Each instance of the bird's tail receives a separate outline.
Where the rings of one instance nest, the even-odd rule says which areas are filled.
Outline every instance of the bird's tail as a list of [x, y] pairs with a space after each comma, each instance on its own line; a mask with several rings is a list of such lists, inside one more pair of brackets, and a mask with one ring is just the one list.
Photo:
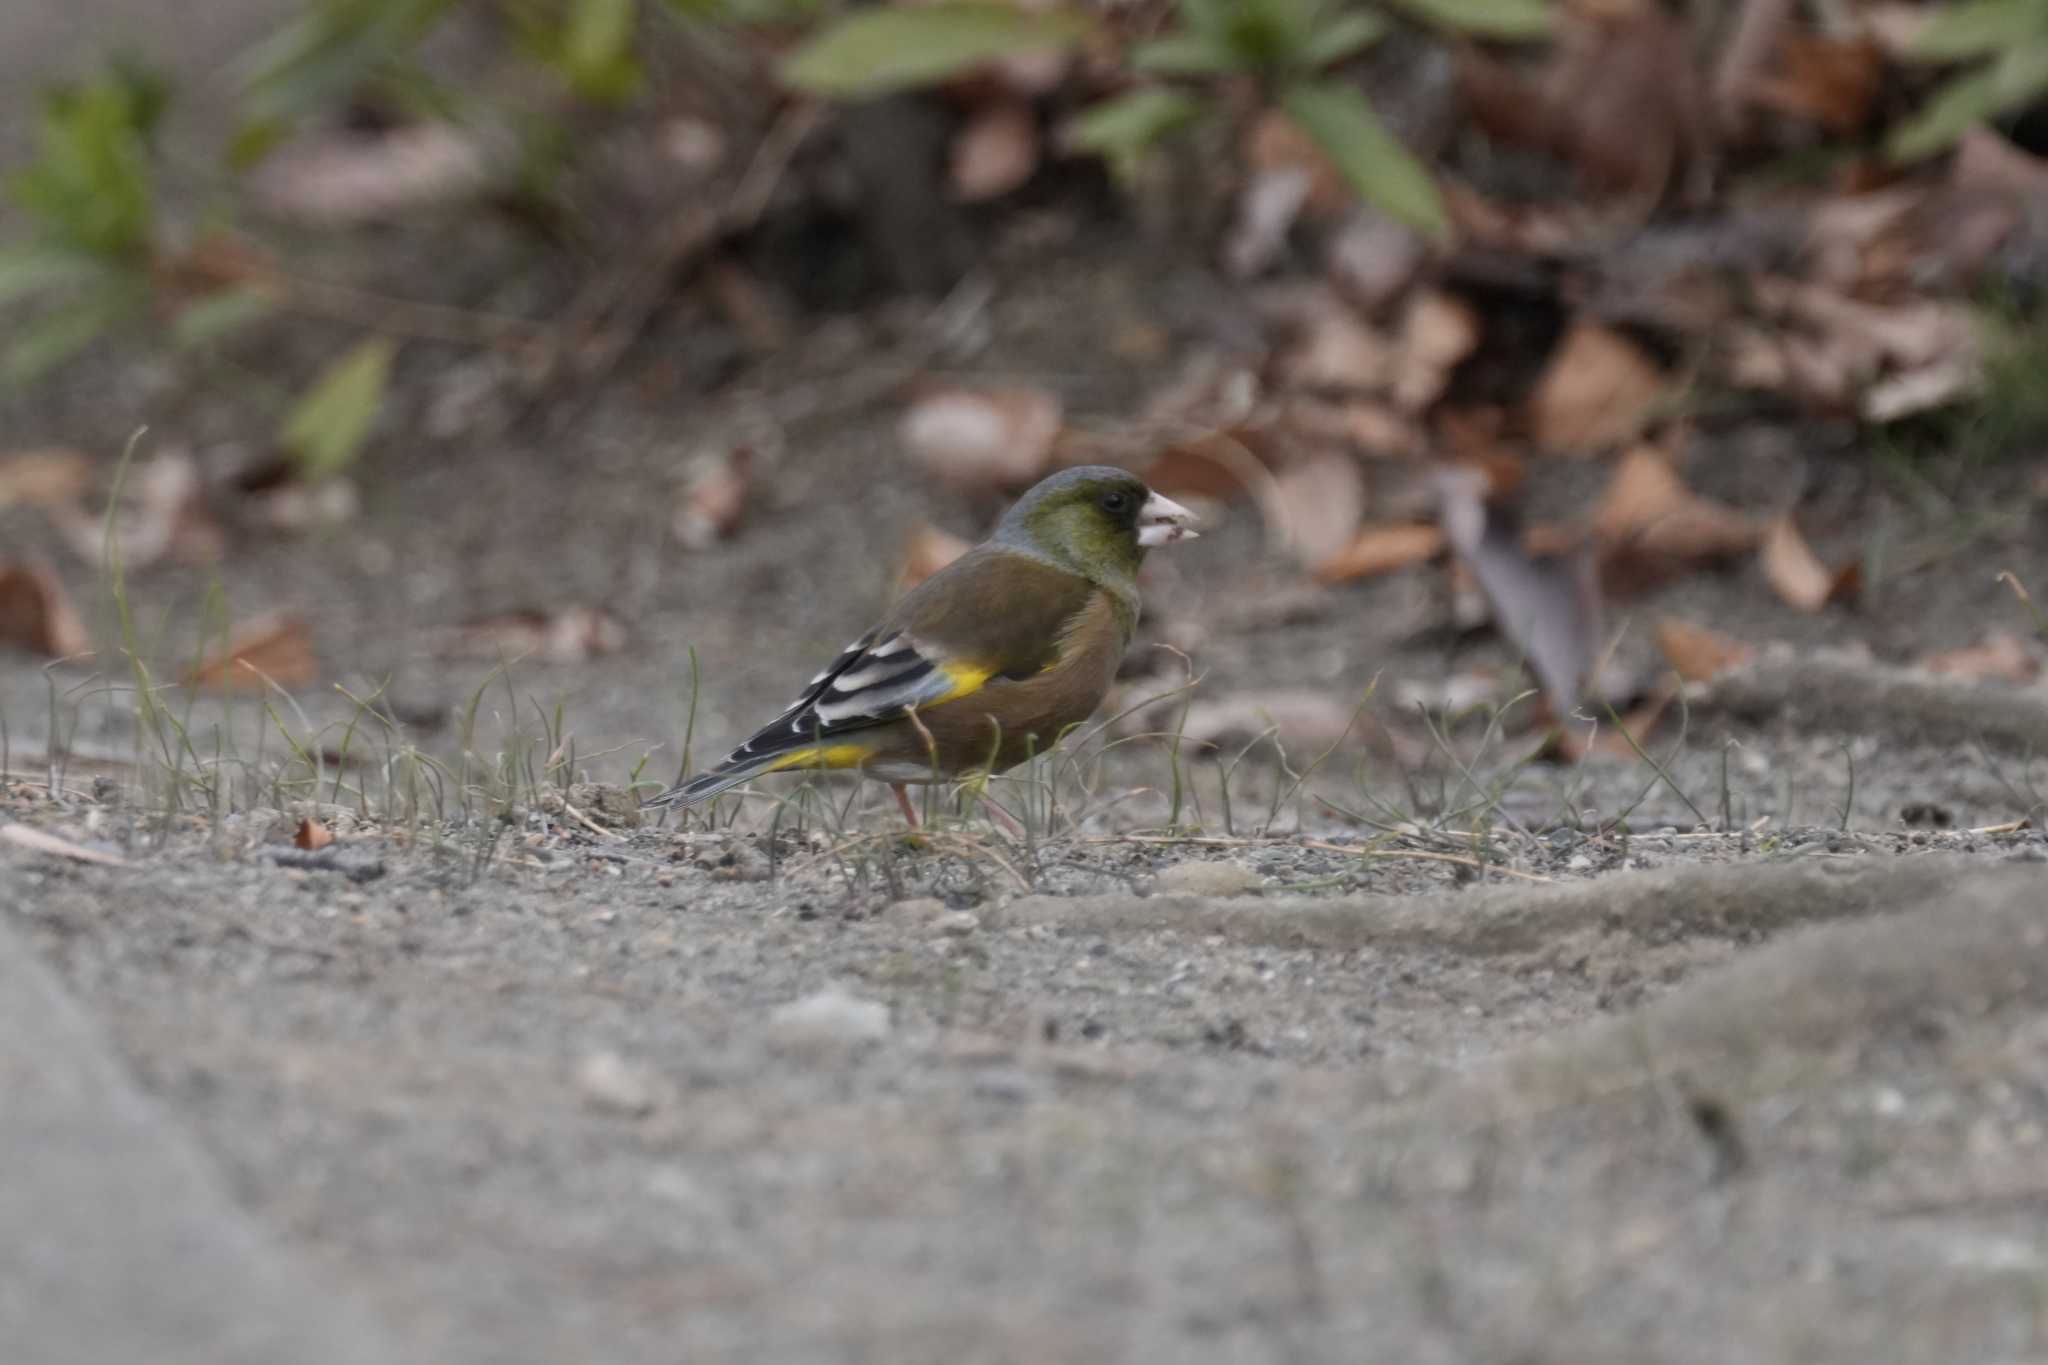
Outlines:
[[873, 754], [869, 747], [857, 744], [810, 742], [762, 753], [754, 741], [731, 754], [715, 766], [642, 803], [643, 808], [691, 807], [763, 774], [798, 769], [841, 769], [858, 767]]

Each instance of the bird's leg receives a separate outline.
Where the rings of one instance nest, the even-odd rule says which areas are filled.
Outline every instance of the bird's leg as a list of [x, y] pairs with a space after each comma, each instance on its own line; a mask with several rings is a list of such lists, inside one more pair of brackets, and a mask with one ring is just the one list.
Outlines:
[[980, 798], [987, 812], [993, 821], [1003, 827], [1012, 837], [1022, 839], [1026, 833], [1025, 827], [1008, 811], [984, 792]]
[[890, 783], [890, 787], [909, 826], [914, 829], [919, 827], [920, 822], [915, 809], [908, 795], [906, 785], [899, 783]]

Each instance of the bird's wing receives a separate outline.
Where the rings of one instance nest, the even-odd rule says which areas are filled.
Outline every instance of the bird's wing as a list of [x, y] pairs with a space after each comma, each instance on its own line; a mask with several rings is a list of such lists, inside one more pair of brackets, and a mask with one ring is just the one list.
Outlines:
[[754, 737], [778, 749], [898, 719], [908, 710], [929, 708], [969, 696], [994, 677], [1029, 677], [1056, 659], [1065, 628], [1093, 593], [1086, 580], [1038, 560], [996, 547], [982, 547], [949, 566], [903, 599], [882, 624], [851, 644], [775, 719]]

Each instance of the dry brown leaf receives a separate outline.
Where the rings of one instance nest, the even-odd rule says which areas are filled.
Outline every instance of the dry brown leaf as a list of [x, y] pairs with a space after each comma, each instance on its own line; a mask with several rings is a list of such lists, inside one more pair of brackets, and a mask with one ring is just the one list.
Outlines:
[[1414, 279], [1428, 254], [1422, 238], [1414, 229], [1372, 209], [1360, 207], [1331, 238], [1325, 252], [1326, 273], [1339, 293], [1364, 315], [1372, 316], [1400, 296]]
[[1340, 446], [1367, 457], [1410, 458], [1420, 453], [1424, 439], [1413, 421], [1384, 403], [1370, 399], [1327, 401], [1301, 396], [1289, 400], [1280, 412], [1280, 429], [1306, 446]]
[[2019, 684], [2032, 682], [2041, 673], [2041, 662], [2034, 649], [2017, 635], [2006, 631], [1991, 632], [1980, 644], [1925, 656], [1920, 662], [1921, 667], [1933, 673], [1976, 681], [1989, 679]]
[[897, 579], [898, 593], [919, 585], [972, 548], [969, 542], [928, 523], [922, 523], [913, 530], [908, 537]]
[[1299, 338], [1276, 358], [1276, 372], [1283, 383], [1304, 388], [1346, 391], [1374, 391], [1384, 388], [1394, 375], [1401, 353], [1377, 330], [1334, 301], [1311, 318]]
[[953, 137], [950, 158], [951, 197], [960, 202], [982, 202], [1002, 197], [1022, 186], [1035, 173], [1041, 158], [1040, 130], [1034, 109], [1026, 99], [997, 100], [979, 109]]
[[1779, 35], [1776, 70], [1749, 83], [1747, 97], [1751, 103], [1788, 116], [1809, 121], [1839, 135], [1848, 136], [1864, 128], [1883, 80], [1883, 55], [1875, 41], [1868, 37], [1840, 39], [1792, 30]]
[[92, 468], [90, 458], [75, 449], [51, 448], [0, 455], [0, 510], [12, 506], [51, 506], [74, 501], [83, 497], [92, 484]]
[[1392, 395], [1397, 406], [1410, 413], [1420, 412], [1442, 394], [1456, 365], [1470, 355], [1481, 338], [1481, 322], [1475, 309], [1462, 298], [1431, 289], [1411, 295], [1404, 312], [1397, 341], [1398, 359]]
[[1319, 583], [1334, 584], [1375, 576], [1426, 563], [1444, 552], [1445, 539], [1441, 528], [1435, 525], [1383, 524], [1362, 528], [1347, 546], [1314, 567], [1313, 575]]
[[[225, 540], [207, 505], [204, 486], [196, 463], [186, 451], [168, 451], [136, 467], [126, 482], [122, 505], [112, 521], [115, 547], [124, 568], [130, 571], [150, 566], [166, 557], [185, 564], [205, 564], [220, 557]], [[105, 558], [107, 525], [104, 517], [67, 501], [48, 508], [51, 521], [69, 548], [86, 562], [99, 567]]]
[[1324, 563], [1351, 542], [1366, 508], [1366, 485], [1357, 461], [1346, 454], [1327, 453], [1314, 456], [1277, 474], [1271, 498], [1262, 500], [1262, 509], [1269, 516], [1269, 529], [1285, 542], [1300, 563], [1309, 568]]
[[1342, 742], [1358, 717], [1358, 705], [1324, 692], [1307, 689], [1278, 688], [1265, 691], [1230, 694], [1219, 698], [1197, 699], [1188, 707], [1179, 730], [1182, 743], [1200, 749], [1234, 750], [1268, 735], [1290, 755], [1313, 756]]
[[293, 842], [296, 847], [303, 850], [313, 851], [327, 847], [335, 842], [335, 836], [325, 825], [311, 818], [302, 818], [295, 832]]
[[276, 614], [252, 621], [231, 635], [223, 648], [199, 660], [186, 674], [185, 683], [192, 687], [261, 690], [271, 683], [287, 688], [308, 685], [318, 677], [319, 669], [309, 626], [297, 618]]
[[0, 562], [0, 644], [14, 645], [48, 658], [69, 658], [90, 652], [92, 645], [84, 625], [54, 571], [42, 563], [16, 560]]
[[1708, 681], [1729, 669], [1750, 662], [1757, 654], [1753, 646], [1675, 617], [1665, 617], [1656, 628], [1657, 643], [1666, 660], [1682, 680], [1689, 682]]
[[672, 520], [672, 532], [686, 549], [701, 550], [731, 535], [742, 521], [752, 482], [754, 459], [751, 447], [739, 445], [723, 452], [700, 457], [687, 480]]
[[111, 866], [125, 866], [127, 861], [119, 854], [90, 847], [30, 826], [17, 823], [0, 824], [0, 840], [31, 851], [88, 863]]
[[915, 399], [905, 412], [898, 432], [909, 454], [927, 472], [950, 487], [969, 492], [1017, 491], [1037, 481], [1051, 466], [1055, 444], [1064, 425], [1061, 401], [1049, 391], [1025, 385], [980, 389], [941, 386]]
[[1765, 534], [1760, 547], [1760, 561], [1767, 579], [1785, 602], [1800, 610], [1814, 613], [1830, 603], [1851, 598], [1860, 587], [1861, 565], [1856, 560], [1831, 570], [1818, 559], [1788, 514], [1774, 519]]
[[492, 175], [491, 159], [479, 140], [451, 122], [430, 122], [373, 134], [339, 133], [306, 139], [272, 154], [256, 169], [250, 188], [263, 209], [277, 216], [319, 226], [338, 227], [399, 219], [423, 207], [469, 198], [487, 187]]
[[1959, 140], [1949, 170], [1949, 185], [1959, 189], [2003, 192], [2025, 199], [2048, 198], [2048, 160], [2021, 149], [2000, 133], [1980, 125], [1968, 129]]
[[1692, 62], [1690, 37], [1683, 23], [1652, 7], [1637, 13], [1614, 19], [1568, 18], [1558, 25], [1551, 63], [1538, 81], [1527, 81], [1505, 63], [1470, 48], [1458, 53], [1458, 77], [1465, 104], [1483, 130], [1500, 141], [1547, 151], [1573, 163], [1590, 187], [1625, 193], [1653, 205], [1688, 167], [1696, 174], [1712, 160], [1714, 136], [1702, 82]]
[[1571, 325], [1541, 373], [1528, 401], [1528, 423], [1539, 447], [1547, 452], [1589, 454], [1634, 438], [1644, 429], [1666, 392], [1663, 371], [1636, 342], [1590, 318], [1581, 317]]
[[1448, 544], [1478, 579], [1498, 631], [1520, 650], [1540, 685], [1554, 717], [1570, 716], [1592, 675], [1602, 635], [1602, 604], [1592, 555], [1583, 551], [1540, 557], [1531, 554], [1509, 507], [1486, 502], [1487, 483], [1483, 471], [1469, 466], [1449, 466], [1437, 472], [1441, 521]]
[[1761, 532], [1749, 517], [1688, 489], [1659, 448], [1639, 444], [1620, 459], [1591, 521], [1592, 533], [1607, 552], [1694, 563], [1732, 556], [1753, 548]]
[[443, 631], [436, 647], [444, 655], [506, 660], [534, 657], [550, 663], [576, 663], [622, 650], [628, 638], [624, 625], [602, 608], [577, 605], [550, 613], [534, 609], [518, 610], [474, 621]]

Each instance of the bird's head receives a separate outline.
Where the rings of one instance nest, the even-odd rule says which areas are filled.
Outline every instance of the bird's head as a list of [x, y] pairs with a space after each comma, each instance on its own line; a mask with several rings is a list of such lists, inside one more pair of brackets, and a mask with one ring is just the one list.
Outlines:
[[1082, 466], [1055, 473], [1028, 490], [1002, 519], [993, 538], [998, 542], [1041, 555], [1093, 580], [1123, 582], [1134, 576], [1148, 548], [1195, 537], [1194, 517], [1186, 508], [1152, 491], [1143, 481], [1128, 471], [1108, 466]]

